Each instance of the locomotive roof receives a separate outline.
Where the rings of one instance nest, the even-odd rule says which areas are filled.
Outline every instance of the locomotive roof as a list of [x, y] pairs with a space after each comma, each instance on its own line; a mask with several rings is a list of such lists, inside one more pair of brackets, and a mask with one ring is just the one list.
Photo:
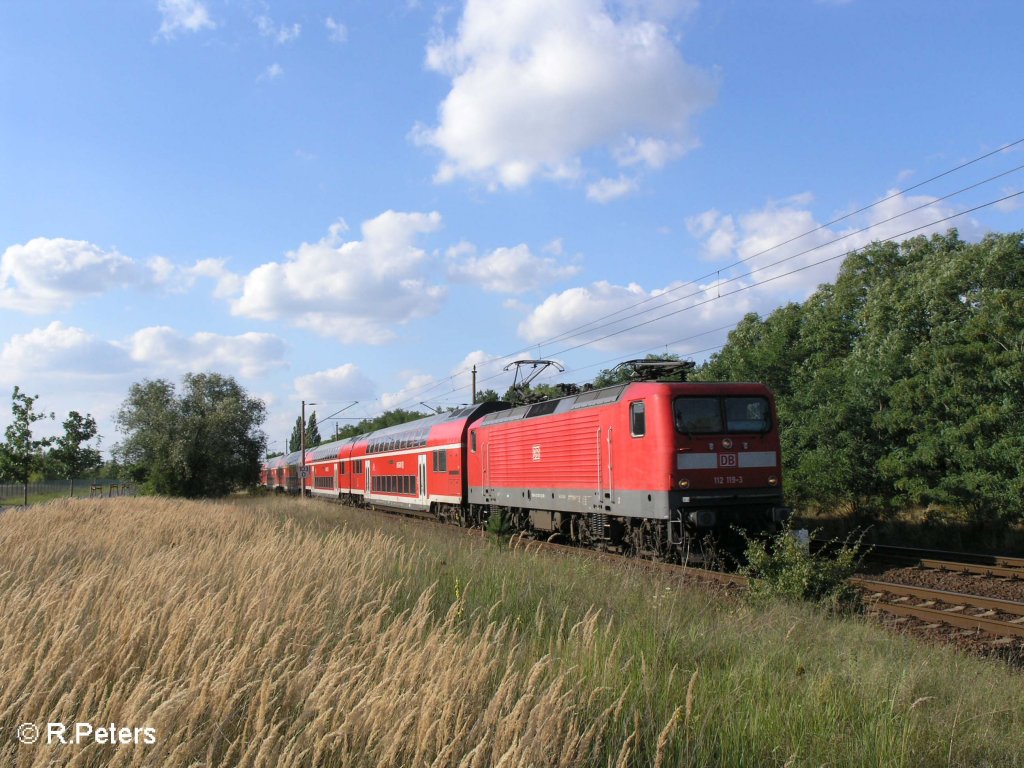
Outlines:
[[584, 392], [556, 399], [516, 407], [510, 410], [496, 412], [488, 415], [483, 419], [483, 424], [493, 424], [555, 413], [561, 413], [581, 408], [594, 407], [618, 401], [626, 389], [632, 382]]
[[509, 410], [492, 413], [484, 417], [481, 423], [488, 425], [571, 411], [583, 408], [595, 407], [617, 402], [629, 387], [655, 384], [672, 385], [685, 384], [686, 387], [698, 387], [712, 385], [726, 390], [736, 387], [753, 386], [764, 387], [754, 382], [690, 382], [668, 381], [632, 381], [541, 402], [518, 406]]

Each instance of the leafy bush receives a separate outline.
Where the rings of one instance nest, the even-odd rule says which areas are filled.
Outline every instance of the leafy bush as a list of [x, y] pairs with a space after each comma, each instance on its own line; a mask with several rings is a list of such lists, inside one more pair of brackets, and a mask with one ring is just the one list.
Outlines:
[[503, 508], [498, 507], [491, 512], [487, 519], [485, 529], [488, 533], [500, 536], [503, 536], [511, 533], [513, 529], [507, 513]]
[[856, 591], [847, 581], [862, 563], [863, 555], [860, 546], [864, 534], [855, 532], [841, 541], [834, 539], [815, 552], [811, 551], [810, 540], [817, 531], [809, 535], [798, 535], [788, 523], [779, 533], [766, 539], [757, 539], [744, 535], [747, 541], [745, 555], [747, 564], [740, 571], [750, 578], [749, 593], [755, 601], [775, 599], [816, 602], [835, 607], [851, 606], [856, 600]]

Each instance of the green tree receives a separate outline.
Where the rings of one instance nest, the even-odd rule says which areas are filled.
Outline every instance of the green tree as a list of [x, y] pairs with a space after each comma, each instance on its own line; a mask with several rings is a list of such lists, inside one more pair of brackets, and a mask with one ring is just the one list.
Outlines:
[[185, 375], [180, 396], [166, 379], [133, 384], [116, 417], [117, 428], [127, 437], [115, 447], [115, 454], [126, 466], [131, 477], [142, 484], [144, 492], [192, 498], [222, 496], [257, 482], [267, 438], [260, 428], [265, 418], [265, 405], [261, 400], [250, 397], [233, 378], [214, 373]]
[[492, 389], [486, 389], [476, 393], [476, 403], [495, 402], [500, 400], [498, 393]]
[[315, 410], [310, 415], [307, 421], [305, 433], [305, 445], [307, 449], [313, 447], [319, 446], [322, 442], [322, 438], [319, 432]]
[[52, 443], [52, 438], [32, 438], [32, 426], [35, 422], [48, 418], [53, 419], [53, 414], [37, 413], [34, 408], [38, 395], [30, 396], [21, 391], [16, 384], [12, 396], [12, 422], [5, 430], [5, 441], [0, 444], [0, 476], [22, 484], [24, 488], [24, 502], [27, 507], [28, 500], [28, 484], [31, 473], [42, 466], [43, 450]]
[[320, 445], [323, 441], [319, 431], [315, 411], [310, 414], [304, 426], [301, 415], [296, 417], [296, 421], [288, 442], [288, 448], [289, 452], [299, 451], [303, 445], [303, 431], [306, 449]]
[[764, 319], [749, 314], [730, 335], [726, 346], [697, 372], [694, 379], [758, 380], [768, 383], [776, 393], [780, 420], [787, 496], [800, 505], [844, 508], [873, 519], [912, 507], [951, 510], [978, 525], [1024, 519], [1024, 393], [1024, 244], [1020, 233], [988, 236], [979, 243], [966, 243], [952, 230], [943, 235], [872, 244], [846, 258], [834, 283], [822, 286], [801, 305], [783, 306]]
[[426, 415], [420, 412], [407, 410], [398, 408], [386, 411], [376, 417], [364, 419], [355, 424], [345, 426], [338, 430], [338, 438], [342, 439], [372, 432], [386, 427], [393, 426], [422, 418]]
[[98, 429], [95, 419], [89, 414], [83, 416], [76, 411], [71, 411], [63, 424], [64, 434], [56, 438], [54, 448], [48, 453], [48, 458], [59, 476], [71, 480], [69, 496], [73, 496], [75, 479], [99, 468], [103, 463], [100, 451], [86, 444], [98, 436]]

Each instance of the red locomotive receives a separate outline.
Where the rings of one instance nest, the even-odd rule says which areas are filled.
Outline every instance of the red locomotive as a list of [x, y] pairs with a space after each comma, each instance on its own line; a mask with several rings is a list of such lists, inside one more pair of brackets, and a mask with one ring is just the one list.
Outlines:
[[[421, 513], [465, 526], [484, 526], [492, 514], [501, 513], [513, 528], [581, 544], [670, 560], [681, 560], [695, 541], [734, 526], [747, 530], [770, 530], [789, 515], [783, 499], [779, 438], [773, 395], [764, 385], [749, 383], [708, 383], [669, 381], [636, 381], [512, 408], [506, 403], [483, 403], [307, 450], [308, 475], [301, 486], [307, 494], [327, 496], [348, 502]], [[263, 475], [268, 487], [295, 491], [287, 482], [302, 456], [297, 453], [268, 462]]]

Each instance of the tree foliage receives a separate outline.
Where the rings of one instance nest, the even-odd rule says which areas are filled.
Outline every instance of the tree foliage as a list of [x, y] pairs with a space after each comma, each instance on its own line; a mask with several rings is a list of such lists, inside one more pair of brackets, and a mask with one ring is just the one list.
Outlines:
[[223, 496], [236, 489], [252, 485], [258, 480], [259, 466], [266, 444], [266, 437], [260, 428], [265, 418], [265, 405], [261, 400], [250, 397], [233, 378], [214, 373], [186, 374], [180, 396], [170, 382], [160, 379], [133, 384], [116, 417], [117, 428], [127, 437], [115, 447], [115, 454], [126, 467], [130, 475], [146, 492], [192, 498]]
[[427, 414], [398, 408], [386, 411], [376, 417], [364, 419], [357, 423], [340, 428], [338, 432], [338, 438], [342, 439], [368, 433], [377, 430], [422, 418]]
[[89, 413], [84, 416], [76, 411], [71, 411], [63, 423], [64, 434], [56, 438], [54, 447], [48, 454], [49, 462], [59, 476], [71, 480], [70, 496], [74, 495], [74, 480], [84, 476], [102, 466], [103, 462], [99, 449], [89, 447], [88, 442], [97, 437], [98, 429], [95, 419]]
[[288, 452], [299, 451], [303, 445], [303, 432], [305, 433], [304, 440], [304, 444], [307, 449], [318, 446], [323, 442], [318, 427], [315, 410], [307, 418], [305, 425], [303, 425], [302, 416], [295, 417], [297, 418], [288, 442]]
[[796, 502], [816, 506], [840, 505], [876, 517], [910, 507], [960, 510], [976, 522], [1024, 519], [1024, 355], [1024, 245], [1021, 234], [991, 235], [977, 244], [964, 243], [954, 229], [945, 235], [874, 244], [846, 258], [835, 283], [822, 286], [802, 304], [789, 304], [763, 318], [749, 314], [730, 334], [727, 344], [693, 378], [757, 380], [770, 384], [778, 397], [788, 495]]
[[0, 444], [0, 478], [5, 478], [24, 485], [26, 505], [28, 493], [28, 484], [31, 473], [41, 467], [43, 459], [43, 450], [52, 443], [52, 438], [33, 438], [32, 425], [38, 421], [54, 417], [53, 413], [48, 414], [35, 412], [35, 403], [38, 397], [25, 394], [15, 384], [12, 395], [12, 420], [5, 430], [5, 441]]
[[319, 446], [322, 442], [322, 438], [318, 426], [316, 414], [314, 410], [308, 418], [306, 426], [305, 443], [306, 448]]

